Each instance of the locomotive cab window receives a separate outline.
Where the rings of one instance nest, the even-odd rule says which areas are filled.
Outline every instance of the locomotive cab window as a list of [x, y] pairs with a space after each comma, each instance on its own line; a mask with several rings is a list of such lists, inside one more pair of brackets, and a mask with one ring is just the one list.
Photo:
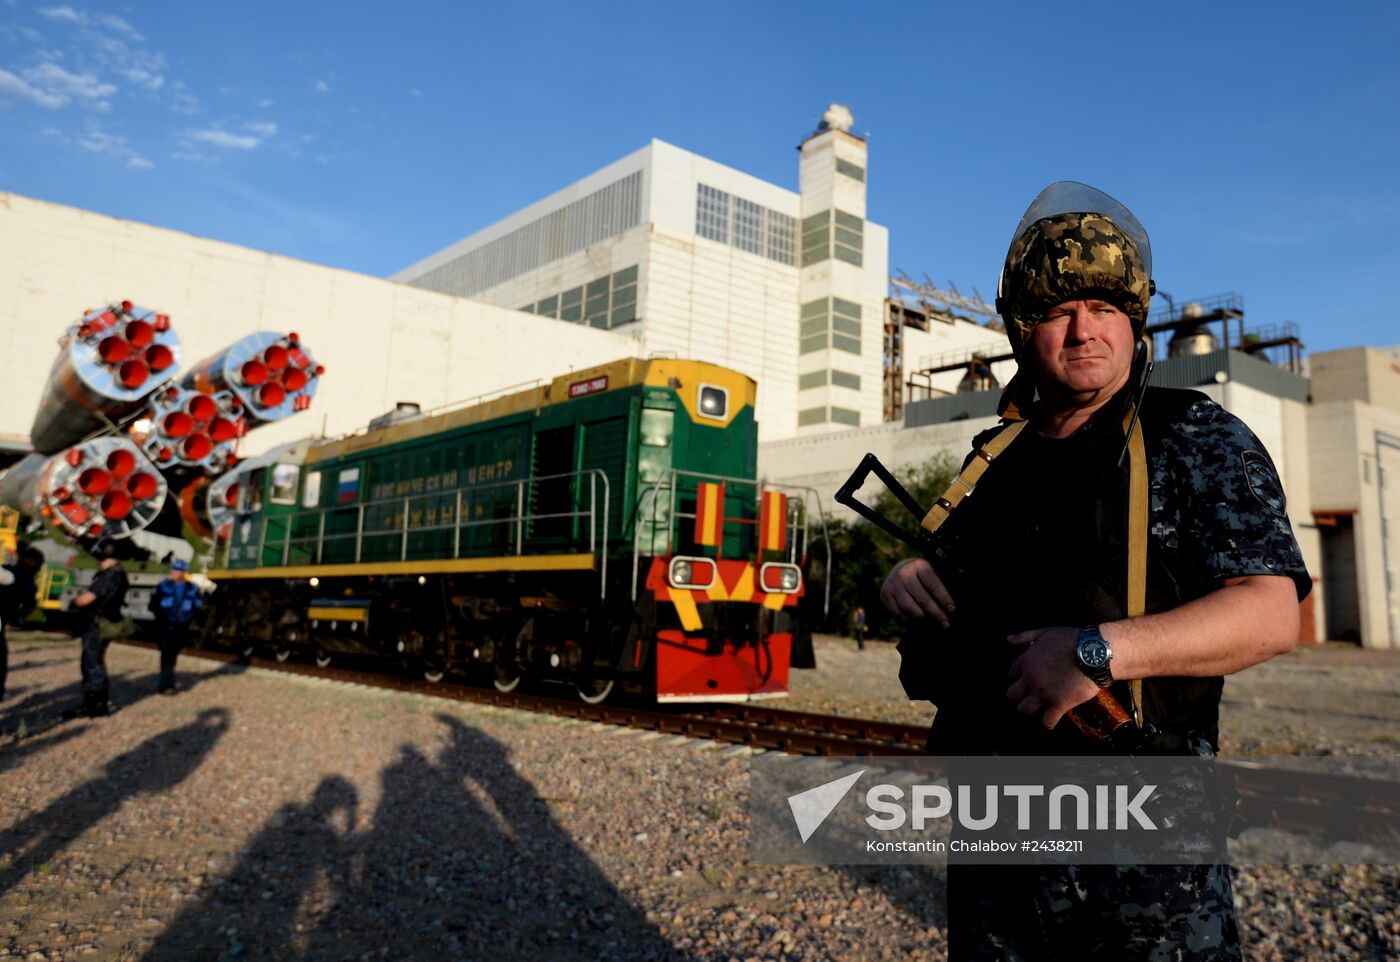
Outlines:
[[272, 470], [272, 477], [269, 498], [270, 503], [282, 505], [295, 505], [300, 475], [300, 466], [293, 464], [276, 464]]
[[718, 420], [723, 420], [727, 417], [728, 403], [728, 390], [714, 385], [700, 384], [697, 409], [701, 417]]
[[302, 506], [306, 508], [313, 508], [319, 506], [320, 498], [322, 471], [308, 472], [303, 489]]
[[649, 447], [670, 447], [674, 426], [674, 414], [671, 410], [648, 409], [642, 411], [640, 426], [640, 444]]
[[247, 483], [239, 486], [239, 502], [238, 509], [240, 514], [251, 514], [259, 512], [262, 507], [262, 501], [263, 485], [265, 481], [265, 471], [260, 469], [252, 473]]

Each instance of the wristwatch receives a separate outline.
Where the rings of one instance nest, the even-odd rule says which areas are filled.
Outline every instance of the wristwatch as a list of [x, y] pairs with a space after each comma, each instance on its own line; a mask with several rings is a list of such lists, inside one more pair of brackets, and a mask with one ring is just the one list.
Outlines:
[[1107, 688], [1115, 682], [1111, 669], [1112, 649], [1103, 636], [1098, 625], [1083, 626], [1079, 631], [1075, 657], [1076, 665], [1092, 680], [1102, 688]]

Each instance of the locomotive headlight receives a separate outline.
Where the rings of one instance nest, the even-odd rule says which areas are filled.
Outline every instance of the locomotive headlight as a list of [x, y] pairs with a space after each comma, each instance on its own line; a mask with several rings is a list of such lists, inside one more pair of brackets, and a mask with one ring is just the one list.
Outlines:
[[309, 585], [314, 588], [319, 586], [320, 582], [320, 578], [312, 576], [309, 580]]
[[801, 572], [797, 566], [789, 564], [767, 563], [760, 568], [760, 584], [763, 590], [768, 593], [789, 594], [797, 593], [801, 586]]
[[719, 420], [723, 420], [727, 414], [728, 391], [724, 388], [702, 383], [699, 387], [698, 404], [698, 413], [703, 417]]
[[678, 556], [672, 559], [668, 568], [668, 581], [672, 588], [706, 590], [714, 584], [716, 576], [716, 566], [713, 560], [701, 557]]

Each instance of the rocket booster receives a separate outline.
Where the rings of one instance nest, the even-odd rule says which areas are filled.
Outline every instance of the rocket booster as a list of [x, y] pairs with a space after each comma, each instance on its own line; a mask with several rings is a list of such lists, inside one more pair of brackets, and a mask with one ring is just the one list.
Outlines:
[[168, 316], [125, 302], [91, 311], [65, 333], [31, 430], [31, 441], [37, 453], [54, 454], [107, 427], [140, 407], [141, 401], [156, 388], [174, 376], [181, 348]]
[[187, 389], [215, 393], [229, 390], [240, 403], [249, 430], [309, 408], [323, 370], [302, 346], [296, 333], [282, 335], [272, 332], [257, 332], [241, 339], [222, 351], [199, 362], [185, 377], [181, 385]]
[[102, 534], [118, 540], [146, 527], [158, 515], [167, 495], [167, 482], [147, 457], [128, 439], [108, 436], [82, 442], [54, 455], [32, 453], [0, 477], [0, 501], [25, 513], [43, 519], [76, 538], [95, 538]]

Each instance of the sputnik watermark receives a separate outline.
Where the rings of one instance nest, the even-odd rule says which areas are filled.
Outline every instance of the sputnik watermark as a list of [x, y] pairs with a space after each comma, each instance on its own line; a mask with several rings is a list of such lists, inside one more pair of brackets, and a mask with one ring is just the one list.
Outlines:
[[[976, 807], [973, 786], [962, 784], [955, 791], [943, 784], [918, 784], [908, 792], [896, 784], [879, 783], [865, 791], [865, 805], [872, 811], [864, 819], [873, 830], [890, 833], [909, 825], [916, 831], [925, 831], [933, 820], [953, 817], [960, 827], [973, 831], [991, 830], [1000, 823], [999, 799], [1003, 796], [1015, 800], [1015, 828], [1021, 832], [1033, 829], [1032, 800], [1043, 799], [1047, 818], [1043, 820], [1050, 831], [1059, 831], [1071, 824], [1079, 831], [1092, 830], [1101, 831], [1129, 831], [1130, 823], [1150, 832], [1159, 829], [1142, 807], [1158, 789], [1152, 782], [1138, 786], [1097, 784], [1092, 786], [1020, 784], [982, 786], [981, 814], [973, 814]], [[787, 801], [803, 845], [808, 841], [864, 773], [865, 769], [788, 796]], [[871, 848], [867, 850], [912, 850], [907, 848]], [[1072, 821], [1066, 819], [1065, 808], [1069, 808]]]
[[[1392, 758], [1365, 777], [1361, 807], [1345, 807], [1335, 769], [1285, 779], [1265, 772], [1257, 761], [1228, 765], [1197, 757], [914, 758], [810, 759], [764, 756], [750, 762], [751, 858], [764, 863], [968, 863], [1216, 864], [1243, 850], [1246, 859], [1271, 863], [1339, 861], [1354, 863], [1392, 861], [1400, 857], [1400, 834], [1378, 821], [1377, 792], [1400, 795], [1400, 771]], [[1308, 809], [1323, 823], [1309, 827], [1306, 851], [1295, 845], [1306, 833], [1280, 834], [1278, 813], [1298, 812], [1297, 797], [1261, 795], [1272, 782], [1287, 787], [1334, 801]], [[1246, 845], [1231, 841], [1251, 823], [1257, 826]]]

